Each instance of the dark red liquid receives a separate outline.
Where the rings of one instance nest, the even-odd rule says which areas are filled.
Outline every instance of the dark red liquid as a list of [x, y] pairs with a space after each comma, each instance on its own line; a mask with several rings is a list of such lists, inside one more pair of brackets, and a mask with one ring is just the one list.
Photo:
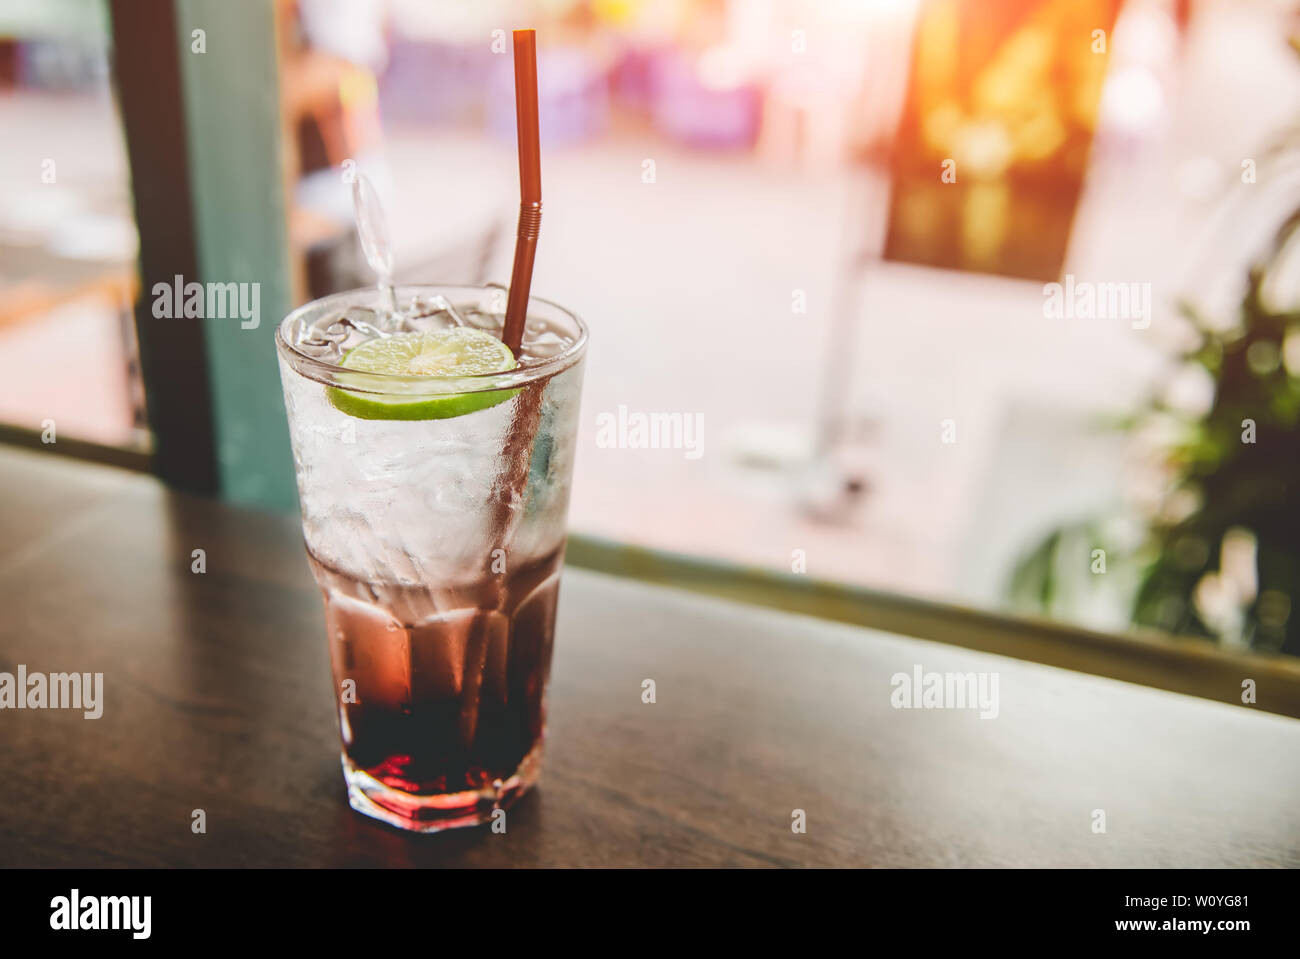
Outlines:
[[311, 560], [325, 596], [334, 681], [338, 693], [345, 754], [354, 766], [382, 784], [419, 797], [489, 788], [508, 781], [542, 741], [562, 549], [503, 576], [458, 588], [418, 589], [363, 583]]

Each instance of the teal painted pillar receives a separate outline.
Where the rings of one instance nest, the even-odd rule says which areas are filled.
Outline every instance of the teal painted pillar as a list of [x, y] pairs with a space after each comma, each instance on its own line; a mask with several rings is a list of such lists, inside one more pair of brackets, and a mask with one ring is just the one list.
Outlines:
[[[283, 172], [275, 3], [220, 0], [175, 0], [199, 269], [207, 304], [226, 308], [205, 310], [203, 324], [212, 389], [212, 404], [219, 485], [223, 497], [237, 503], [279, 509], [296, 507], [296, 488], [274, 345], [275, 327], [291, 308], [292, 294]], [[231, 292], [239, 295], [239, 309], [229, 307]], [[237, 284], [223, 289], [213, 297], [212, 284]]]

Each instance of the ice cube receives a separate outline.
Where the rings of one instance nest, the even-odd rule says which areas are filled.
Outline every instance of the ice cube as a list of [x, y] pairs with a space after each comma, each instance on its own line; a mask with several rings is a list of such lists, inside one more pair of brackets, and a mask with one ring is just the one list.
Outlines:
[[344, 332], [345, 337], [351, 335], [353, 331], [368, 339], [386, 337], [391, 335], [391, 330], [384, 328], [389, 325], [381, 315], [375, 310], [359, 306], [353, 306], [348, 308], [343, 317], [331, 325], [330, 329], [339, 328]]
[[544, 359], [557, 355], [570, 345], [571, 340], [542, 324], [540, 329], [536, 327], [526, 327], [526, 332], [523, 343], [523, 348], [528, 357], [534, 359]]
[[338, 364], [348, 350], [365, 340], [392, 335], [383, 329], [375, 311], [360, 307], [351, 307], [342, 316], [324, 317], [317, 322], [300, 330], [295, 344], [299, 351], [321, 361]]
[[402, 331], [426, 331], [467, 325], [459, 311], [441, 294], [417, 296], [399, 315], [398, 324]]

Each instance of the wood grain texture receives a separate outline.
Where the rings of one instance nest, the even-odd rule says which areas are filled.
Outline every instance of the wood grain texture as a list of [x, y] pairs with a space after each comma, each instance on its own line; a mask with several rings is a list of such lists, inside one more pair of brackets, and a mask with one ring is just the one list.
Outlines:
[[[0, 765], [8, 776], [0, 807], [0, 866], [962, 866], [987, 865], [1300, 866], [1300, 723], [1294, 720], [909, 638], [722, 602], [569, 568], [562, 586], [546, 760], [540, 787], [509, 812], [506, 835], [476, 830], [412, 837], [358, 816], [345, 804], [320, 597], [308, 570], [295, 521], [168, 492], [148, 478], [26, 452], [0, 453], [0, 670], [104, 672], [105, 707], [98, 721], [67, 710], [0, 710]], [[918, 664], [927, 670], [998, 673], [1001, 714], [985, 721], [970, 711], [892, 709], [890, 676]], [[191, 810], [207, 812], [207, 835], [190, 832]], [[806, 810], [808, 834], [791, 833], [793, 809]], [[1107, 834], [1091, 833], [1092, 810], [1106, 810]], [[207, 551], [206, 575], [189, 570], [196, 547]], [[641, 683], [656, 680], [657, 703], [641, 703]]]

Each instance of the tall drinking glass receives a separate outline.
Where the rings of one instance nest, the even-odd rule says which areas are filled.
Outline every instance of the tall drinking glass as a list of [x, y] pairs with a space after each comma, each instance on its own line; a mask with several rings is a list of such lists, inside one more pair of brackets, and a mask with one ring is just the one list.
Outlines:
[[471, 325], [499, 337], [505, 300], [500, 287], [398, 287], [396, 315], [386, 312], [380, 290], [353, 290], [308, 303], [282, 321], [276, 337], [309, 562], [322, 592], [342, 738], [342, 763], [352, 808], [406, 830], [429, 831], [481, 823], [526, 791], [538, 779], [545, 728], [548, 681], [587, 333], [578, 317], [541, 299], [531, 299], [519, 366], [510, 370], [456, 377], [368, 372], [347, 368], [357, 346], [398, 334]]

